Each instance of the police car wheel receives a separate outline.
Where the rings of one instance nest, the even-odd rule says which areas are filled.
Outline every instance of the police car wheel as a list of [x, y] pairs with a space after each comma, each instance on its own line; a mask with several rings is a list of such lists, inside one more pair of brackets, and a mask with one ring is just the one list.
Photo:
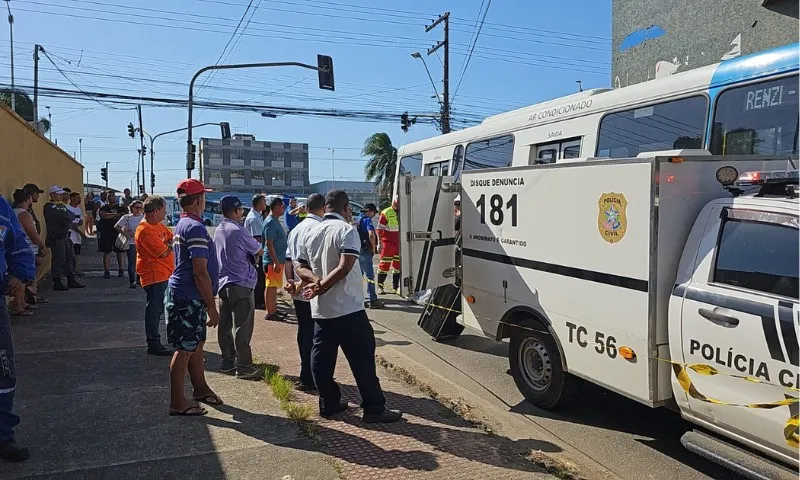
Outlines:
[[580, 392], [582, 385], [582, 380], [563, 371], [560, 354], [554, 340], [549, 334], [537, 331], [521, 329], [516, 329], [511, 337], [509, 349], [509, 360], [511, 373], [518, 388], [528, 401], [541, 408], [552, 409], [563, 407], [575, 400]]

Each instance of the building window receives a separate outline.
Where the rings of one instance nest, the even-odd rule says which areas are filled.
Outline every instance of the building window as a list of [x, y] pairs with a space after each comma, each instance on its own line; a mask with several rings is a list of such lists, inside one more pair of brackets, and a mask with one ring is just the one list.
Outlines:
[[209, 184], [222, 185], [224, 182], [221, 170], [211, 169], [206, 169], [206, 173]]
[[465, 154], [463, 170], [465, 171], [478, 169], [491, 168], [501, 168], [511, 166], [513, 155], [514, 139], [513, 134], [501, 137], [479, 141], [468, 144], [465, 150]]
[[681, 149], [702, 149], [705, 132], [707, 105], [707, 99], [703, 95], [685, 98], [608, 114], [602, 118], [598, 135], [597, 156], [615, 158], [632, 158], [642, 152]]
[[751, 290], [798, 299], [798, 249], [798, 230], [787, 226], [750, 221], [728, 220], [724, 224], [719, 243], [713, 282], [735, 286]]
[[244, 170], [240, 169], [231, 169], [230, 172], [230, 177], [232, 181], [235, 180], [244, 180], [245, 177]]
[[304, 172], [301, 170], [291, 170], [290, 173], [292, 182], [293, 181], [303, 181], [304, 179]]
[[286, 179], [286, 175], [285, 171], [281, 170], [276, 170], [278, 171], [273, 171], [271, 172], [271, 176], [272, 180], [279, 181], [285, 181]]
[[715, 110], [710, 150], [712, 154], [731, 155], [777, 155], [798, 153], [798, 77], [794, 76], [730, 89], [719, 94]]
[[256, 180], [264, 180], [264, 171], [262, 170], [255, 169], [251, 171], [251, 179]]

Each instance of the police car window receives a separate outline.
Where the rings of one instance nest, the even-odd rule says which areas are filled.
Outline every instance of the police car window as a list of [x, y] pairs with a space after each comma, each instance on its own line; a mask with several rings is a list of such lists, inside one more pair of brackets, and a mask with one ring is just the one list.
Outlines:
[[710, 151], [714, 154], [729, 155], [754, 154], [798, 154], [798, 77], [794, 76], [739, 87], [724, 91], [719, 96], [715, 110]]
[[514, 139], [515, 138], [511, 135], [478, 141], [468, 144], [465, 151], [463, 170], [469, 170], [489, 168], [497, 168], [508, 167], [512, 164]]
[[640, 152], [679, 149], [697, 149], [702, 148], [706, 122], [707, 100], [703, 95], [685, 98], [609, 114], [602, 118], [599, 130], [596, 156], [616, 158], [636, 157]]
[[714, 282], [782, 296], [798, 299], [798, 247], [798, 230], [781, 225], [746, 221], [729, 220], [725, 222], [719, 244], [713, 279]]
[[423, 157], [421, 153], [400, 158], [400, 175], [407, 176], [421, 176], [422, 170]]

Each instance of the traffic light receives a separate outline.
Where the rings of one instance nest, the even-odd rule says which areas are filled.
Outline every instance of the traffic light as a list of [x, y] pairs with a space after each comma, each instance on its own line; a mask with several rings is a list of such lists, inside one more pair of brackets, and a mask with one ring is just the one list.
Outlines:
[[401, 128], [404, 132], [408, 132], [408, 130], [410, 126], [409, 116], [407, 112], [404, 112], [401, 116]]
[[129, 123], [127, 127], [128, 131], [128, 134], [130, 138], [134, 138], [135, 137], [135, 133], [134, 127], [132, 123]]
[[222, 122], [220, 123], [221, 133], [221, 138], [224, 139], [230, 139], [231, 135], [230, 126], [228, 122]]
[[318, 64], [318, 72], [319, 88], [335, 91], [334, 82], [333, 64], [331, 56], [321, 55], [317, 54]]
[[190, 171], [194, 170], [195, 166], [195, 164], [196, 146], [192, 143], [191, 148], [191, 152], [188, 158], [187, 159], [186, 170]]
[[142, 148], [142, 153], [145, 157], [147, 154], [147, 147], [145, 144]]
[[139, 185], [139, 195], [140, 195], [146, 192], [145, 187], [145, 185]]
[[150, 185], [151, 183], [151, 189], [154, 189], [155, 185], [155, 174], [153, 173], [151, 173], [151, 180]]
[[107, 181], [108, 179], [108, 171], [107, 167], [101, 167], [101, 176], [102, 180]]

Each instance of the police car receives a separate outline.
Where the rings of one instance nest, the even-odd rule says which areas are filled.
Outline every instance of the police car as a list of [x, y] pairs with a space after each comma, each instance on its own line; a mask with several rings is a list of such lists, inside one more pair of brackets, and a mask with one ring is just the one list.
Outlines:
[[[406, 177], [400, 191], [402, 290], [407, 294], [450, 284], [460, 277], [462, 308], [459, 323], [497, 339], [509, 339], [509, 367], [520, 392], [531, 402], [543, 408], [565, 407], [579, 395], [583, 381], [592, 382], [652, 407], [672, 406], [699, 428], [681, 439], [688, 449], [753, 478], [796, 477], [798, 466], [798, 250], [798, 198], [796, 157], [712, 156], [705, 150], [652, 152], [628, 159], [590, 159], [586, 161], [463, 172], [460, 185], [450, 177]], [[461, 194], [461, 264], [456, 267], [452, 203]], [[749, 452], [732, 445], [747, 445]]]

